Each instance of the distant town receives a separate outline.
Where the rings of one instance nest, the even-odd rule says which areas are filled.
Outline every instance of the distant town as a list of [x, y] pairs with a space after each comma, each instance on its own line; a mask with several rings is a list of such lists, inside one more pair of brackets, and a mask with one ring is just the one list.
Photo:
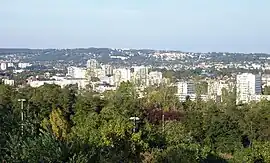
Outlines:
[[64, 87], [68, 85], [77, 85], [79, 89], [91, 89], [100, 93], [111, 90], [116, 90], [122, 82], [132, 82], [136, 87], [140, 97], [144, 97], [143, 90], [151, 86], [166, 85], [175, 87], [175, 94], [181, 101], [185, 101], [188, 97], [191, 101], [199, 98], [203, 100], [207, 100], [222, 101], [222, 96], [224, 91], [236, 93], [236, 104], [249, 103], [253, 101], [270, 100], [270, 96], [267, 91], [270, 84], [270, 55], [262, 53], [239, 53], [219, 52], [199, 53], [175, 51], [155, 50], [144, 49], [140, 50], [132, 49], [87, 48], [85, 49], [0, 49], [1, 79], [3, 84], [21, 87], [29, 86], [34, 87], [39, 87], [45, 84], [55, 84]]

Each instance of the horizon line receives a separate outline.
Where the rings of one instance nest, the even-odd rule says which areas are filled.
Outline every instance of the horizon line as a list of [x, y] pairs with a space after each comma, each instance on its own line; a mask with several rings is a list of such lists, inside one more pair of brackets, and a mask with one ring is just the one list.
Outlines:
[[68, 50], [83, 49], [89, 49], [93, 48], [100, 49], [108, 49], [125, 50], [145, 50], [162, 51], [171, 51], [175, 52], [190, 53], [229, 53], [246, 54], [270, 54], [270, 53], [266, 52], [244, 52], [226, 51], [206, 51], [208, 52], [202, 51], [187, 51], [172, 49], [164, 49], [146, 48], [120, 48], [104, 47], [94, 46], [90, 46], [88, 47], [80, 47], [64, 48], [60, 47], [62, 48], [49, 47], [43, 48], [38, 48], [20, 47], [0, 47], [0, 50], [6, 49], [10, 49], [33, 50], [65, 50], [70, 49]]

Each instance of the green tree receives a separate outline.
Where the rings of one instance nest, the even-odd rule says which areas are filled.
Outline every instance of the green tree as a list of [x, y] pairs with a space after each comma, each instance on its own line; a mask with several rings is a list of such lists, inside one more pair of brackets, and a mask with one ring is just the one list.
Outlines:
[[263, 89], [263, 92], [261, 92], [265, 95], [270, 95], [270, 87], [269, 86], [265, 86]]
[[5, 155], [7, 146], [7, 142], [9, 139], [9, 135], [15, 134], [20, 128], [20, 121], [18, 120], [18, 116], [14, 113], [13, 104], [14, 91], [11, 87], [4, 85], [0, 84], [0, 125], [1, 123], [0, 132], [0, 161]]
[[5, 156], [5, 160], [8, 162], [60, 162], [73, 162], [76, 158], [76, 162], [77, 161], [81, 160], [85, 162], [95, 162], [97, 156], [95, 148], [82, 146], [83, 145], [77, 145], [76, 146], [77, 142], [68, 143], [64, 141], [59, 141], [55, 136], [48, 133], [40, 135], [36, 137], [27, 137], [23, 138], [18, 136], [12, 136], [8, 144], [8, 152], [9, 154]]
[[49, 117], [51, 118], [49, 119], [52, 130], [55, 136], [61, 140], [66, 139], [68, 136], [68, 134], [70, 131], [71, 126], [68, 121], [64, 115], [64, 112], [59, 108], [55, 108], [57, 109], [53, 109]]
[[176, 95], [175, 97], [176, 90], [174, 87], [164, 86], [159, 86], [161, 87], [157, 87], [150, 89], [146, 90], [144, 100], [143, 98], [144, 102], [142, 103], [146, 104], [143, 106], [146, 108], [159, 107], [163, 109], [164, 111], [175, 110], [179, 109], [180, 108], [180, 104], [179, 100]]

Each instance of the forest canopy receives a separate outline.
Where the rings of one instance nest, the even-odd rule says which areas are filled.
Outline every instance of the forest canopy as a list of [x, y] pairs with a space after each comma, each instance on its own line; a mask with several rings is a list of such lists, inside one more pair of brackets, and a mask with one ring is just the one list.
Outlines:
[[[134, 86], [129, 82], [123, 84], [115, 91], [109, 91], [101, 94], [88, 90], [78, 91], [75, 86], [68, 86], [64, 88], [54, 85], [45, 85], [38, 88], [27, 87], [19, 89], [0, 84], [0, 160], [7, 162], [107, 162], [141, 162], [145, 163], [156, 162], [182, 162], [186, 163], [203, 162], [270, 162], [270, 102], [266, 101], [239, 106], [235, 105], [235, 95], [231, 93], [224, 93], [222, 102], [209, 101], [205, 102], [200, 100], [181, 102], [175, 95], [174, 89], [166, 86], [150, 87], [146, 89], [142, 98], [138, 95]], [[18, 101], [18, 99], [25, 99], [25, 101]]]

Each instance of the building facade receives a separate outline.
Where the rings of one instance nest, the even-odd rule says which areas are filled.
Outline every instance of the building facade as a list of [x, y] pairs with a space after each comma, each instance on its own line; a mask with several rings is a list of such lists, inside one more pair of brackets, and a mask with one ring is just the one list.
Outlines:
[[177, 89], [177, 94], [187, 95], [194, 94], [195, 94], [195, 86], [194, 82], [190, 81], [182, 81], [184, 82], [179, 82], [177, 83], [177, 87], [178, 91]]
[[2, 62], [0, 66], [1, 70], [3, 70], [3, 71], [7, 69], [7, 65], [4, 61], [3, 64]]
[[134, 81], [135, 85], [140, 86], [148, 86], [149, 82], [149, 68], [144, 66], [135, 66], [133, 67], [132, 68], [133, 74], [132, 79], [133, 77], [133, 83]]
[[70, 66], [72, 67], [68, 67], [67, 69], [68, 73], [67, 72], [67, 77], [74, 78], [79, 78], [83, 79], [86, 78], [86, 74], [87, 72], [85, 68]]
[[91, 60], [87, 60], [87, 62], [86, 67], [89, 68], [94, 69], [98, 68], [99, 64], [97, 60], [93, 59], [89, 59]]
[[149, 73], [149, 85], [160, 85], [162, 83], [162, 79], [163, 77], [161, 72], [155, 71], [153, 71]]
[[106, 77], [107, 76], [112, 76], [113, 74], [113, 67], [111, 65], [105, 64], [107, 65], [103, 65], [103, 68], [105, 72]]
[[236, 102], [237, 104], [242, 103], [247, 103], [253, 100], [252, 96], [253, 97], [256, 95], [261, 95], [262, 91], [262, 88], [261, 75], [256, 75], [249, 73], [242, 73], [244, 74], [237, 75], [236, 78]]
[[113, 80], [115, 85], [118, 86], [122, 83], [120, 82], [126, 82], [131, 80], [131, 73], [130, 69], [124, 68], [120, 68], [118, 69], [114, 69], [113, 72]]

